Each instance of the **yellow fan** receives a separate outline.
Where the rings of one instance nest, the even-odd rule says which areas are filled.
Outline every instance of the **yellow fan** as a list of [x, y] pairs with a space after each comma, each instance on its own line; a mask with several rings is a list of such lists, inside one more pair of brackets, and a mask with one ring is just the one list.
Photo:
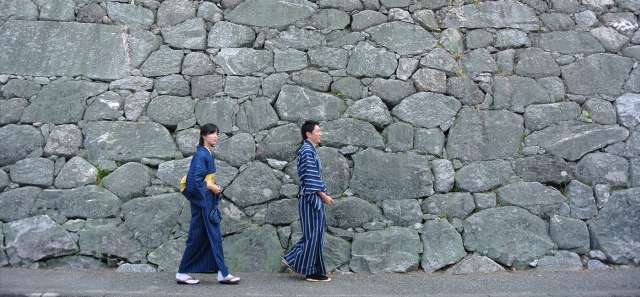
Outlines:
[[[207, 182], [213, 184], [215, 184], [215, 173], [211, 173], [211, 174], [206, 175], [204, 179], [206, 183]], [[180, 182], [180, 191], [182, 192], [185, 190], [186, 186], [186, 176], [183, 176]]]

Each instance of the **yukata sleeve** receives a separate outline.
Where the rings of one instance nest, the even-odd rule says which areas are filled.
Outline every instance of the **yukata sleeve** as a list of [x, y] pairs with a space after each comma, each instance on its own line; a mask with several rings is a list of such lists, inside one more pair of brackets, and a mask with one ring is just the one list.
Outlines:
[[300, 180], [304, 182], [303, 195], [308, 200], [307, 202], [315, 208], [320, 209], [322, 205], [322, 202], [316, 192], [326, 192], [326, 186], [320, 174], [320, 168], [318, 168], [317, 163], [311, 153], [303, 153], [300, 157]]

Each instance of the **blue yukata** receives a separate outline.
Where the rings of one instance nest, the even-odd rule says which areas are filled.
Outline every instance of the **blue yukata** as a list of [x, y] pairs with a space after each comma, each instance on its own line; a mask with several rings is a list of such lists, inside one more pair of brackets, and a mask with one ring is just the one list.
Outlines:
[[224, 277], [228, 275], [228, 270], [224, 262], [221, 231], [220, 225], [211, 223], [208, 215], [212, 209], [219, 207], [219, 194], [215, 194], [207, 188], [204, 179], [206, 175], [216, 172], [215, 160], [212, 154], [209, 150], [202, 145], [198, 145], [197, 149], [192, 158], [186, 181], [186, 187], [182, 194], [190, 201], [191, 215], [191, 219], [188, 236], [178, 272], [181, 273], [198, 273], [215, 272], [220, 271]]
[[326, 192], [326, 186], [322, 178], [321, 164], [316, 150], [313, 144], [309, 140], [305, 140], [297, 153], [298, 158], [297, 171], [300, 181], [299, 185], [298, 204], [299, 214], [302, 232], [302, 236], [299, 240], [284, 257], [285, 260], [294, 271], [306, 275], [318, 274], [321, 275], [326, 275], [326, 271], [322, 254], [323, 246], [325, 223], [325, 210], [323, 202], [317, 192]]

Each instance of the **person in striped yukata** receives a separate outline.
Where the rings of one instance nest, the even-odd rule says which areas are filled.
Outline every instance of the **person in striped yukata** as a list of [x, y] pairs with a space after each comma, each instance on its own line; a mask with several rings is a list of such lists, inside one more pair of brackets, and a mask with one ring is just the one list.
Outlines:
[[298, 158], [297, 171], [300, 180], [299, 184], [298, 205], [300, 221], [303, 235], [300, 239], [282, 259], [283, 263], [294, 271], [305, 275], [306, 281], [331, 281], [327, 276], [322, 253], [325, 227], [325, 209], [324, 204], [330, 205], [334, 201], [326, 192], [326, 186], [322, 178], [321, 166], [316, 147], [320, 143], [321, 131], [318, 121], [306, 121], [301, 128], [301, 133], [304, 140], [297, 153]]

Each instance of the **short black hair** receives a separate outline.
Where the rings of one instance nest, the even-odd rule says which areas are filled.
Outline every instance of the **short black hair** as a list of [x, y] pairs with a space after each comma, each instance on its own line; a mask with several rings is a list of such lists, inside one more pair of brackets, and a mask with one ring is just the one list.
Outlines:
[[219, 129], [218, 128], [215, 124], [209, 123], [205, 124], [200, 127], [200, 136], [199, 143], [200, 145], [204, 145], [203, 138], [204, 137], [210, 134], [217, 133], [219, 133]]
[[307, 139], [306, 133], [312, 133], [315, 127], [315, 126], [319, 126], [319, 122], [311, 120], [306, 120], [308, 121], [305, 121], [301, 128], [301, 132], [302, 136], [303, 139]]

